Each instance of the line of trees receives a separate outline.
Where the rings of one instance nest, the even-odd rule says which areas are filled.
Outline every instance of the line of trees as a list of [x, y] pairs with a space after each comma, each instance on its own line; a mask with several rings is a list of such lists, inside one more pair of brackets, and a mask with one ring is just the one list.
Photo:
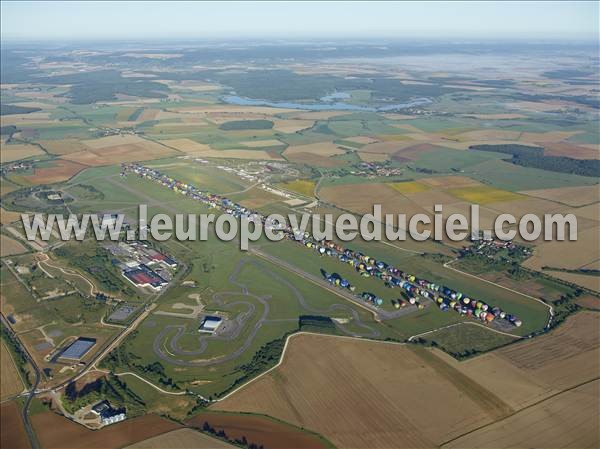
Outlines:
[[600, 160], [594, 159], [575, 159], [563, 156], [550, 156], [544, 154], [544, 148], [540, 147], [533, 147], [515, 144], [505, 144], [495, 145], [486, 144], [482, 145], [473, 145], [468, 148], [472, 150], [485, 151], [509, 154], [513, 157], [509, 160], [513, 164], [556, 172], [574, 174], [584, 176], [596, 177], [600, 175]]

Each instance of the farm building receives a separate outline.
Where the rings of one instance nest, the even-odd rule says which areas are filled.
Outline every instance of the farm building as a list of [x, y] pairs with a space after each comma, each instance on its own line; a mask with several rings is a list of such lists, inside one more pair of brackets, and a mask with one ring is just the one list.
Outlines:
[[222, 323], [222, 318], [217, 316], [205, 316], [201, 322], [199, 329], [199, 332], [214, 333]]
[[79, 361], [87, 354], [96, 343], [96, 339], [84, 337], [80, 337], [72, 343], [62, 351], [58, 357], [58, 361], [69, 361], [67, 362]]
[[126, 418], [126, 413], [125, 415], [124, 409], [118, 410], [114, 409], [107, 400], [103, 400], [93, 406], [91, 411], [100, 417], [102, 425], [107, 425], [122, 421]]

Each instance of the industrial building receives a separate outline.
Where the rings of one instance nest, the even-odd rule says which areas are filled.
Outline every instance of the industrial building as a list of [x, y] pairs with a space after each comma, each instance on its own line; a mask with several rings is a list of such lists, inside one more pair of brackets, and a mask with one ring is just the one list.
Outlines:
[[123, 271], [123, 276], [137, 287], [148, 287], [158, 291], [168, 284], [168, 282], [152, 270], [145, 265], [142, 264], [134, 268]]
[[96, 339], [84, 337], [80, 337], [72, 343], [61, 352], [56, 360], [68, 362], [80, 361], [91, 349], [96, 343]]
[[203, 332], [211, 334], [215, 332], [222, 323], [222, 318], [218, 316], [205, 316], [202, 320], [199, 328], [199, 332]]

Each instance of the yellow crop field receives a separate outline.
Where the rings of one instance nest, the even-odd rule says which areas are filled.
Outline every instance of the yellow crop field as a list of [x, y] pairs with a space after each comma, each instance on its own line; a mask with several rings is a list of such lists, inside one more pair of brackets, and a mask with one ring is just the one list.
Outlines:
[[410, 182], [404, 182], [388, 183], [387, 185], [391, 187], [395, 190], [403, 194], [408, 193], [416, 193], [425, 191], [430, 189], [430, 186], [416, 181], [412, 181]]
[[483, 186], [479, 186], [449, 189], [447, 192], [458, 198], [472, 203], [483, 204], [506, 201], [511, 201], [523, 199], [522, 195], [508, 191], [481, 185]]
[[306, 180], [296, 180], [289, 182], [285, 183], [281, 186], [288, 190], [289, 190], [308, 196], [313, 196], [316, 183], [314, 181]]

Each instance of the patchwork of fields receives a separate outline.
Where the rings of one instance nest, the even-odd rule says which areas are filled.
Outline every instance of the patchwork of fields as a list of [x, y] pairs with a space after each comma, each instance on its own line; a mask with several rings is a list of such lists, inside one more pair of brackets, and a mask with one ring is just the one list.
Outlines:
[[[60, 53], [10, 52], [23, 77], [2, 84], [0, 203], [0, 313], [17, 337], [2, 334], [2, 400], [15, 397], [39, 374], [32, 404], [21, 398], [2, 404], [2, 447], [30, 447], [19, 409], [26, 406], [41, 448], [200, 448], [249, 446], [307, 448], [596, 447], [600, 366], [599, 313], [600, 184], [593, 171], [600, 159], [595, 84], [587, 66], [567, 56], [503, 59], [503, 70], [493, 70], [475, 53], [445, 71], [446, 62], [426, 54], [414, 60], [402, 54], [394, 64], [307, 59], [299, 46], [298, 57], [279, 59], [267, 51], [246, 64], [228, 58], [246, 47], [218, 49], [219, 59], [197, 61], [194, 48], [174, 52], [166, 49]], [[576, 217], [578, 241], [517, 241], [496, 258], [485, 253], [464, 260], [468, 241], [333, 241], [329, 248], [340, 245], [416, 276], [483, 302], [515, 316], [489, 323], [449, 310], [421, 293], [415, 298], [382, 276], [375, 276], [299, 242], [258, 240], [244, 253], [236, 241], [219, 241], [210, 228], [208, 241], [151, 240], [150, 245], [176, 262], [177, 268], [163, 274], [166, 287], [155, 291], [134, 286], [124, 275], [118, 242], [110, 248], [87, 236], [82, 242], [62, 242], [56, 233], [47, 241], [25, 242], [20, 213], [122, 213], [135, 230], [139, 204], [147, 204], [150, 214], [221, 213], [186, 194], [188, 184], [261, 214], [370, 214], [378, 203], [384, 214], [434, 217], [438, 204], [443, 218], [459, 213], [469, 217], [472, 203], [480, 206], [480, 227], [491, 230], [498, 214], [527, 215], [572, 214]], [[97, 387], [126, 409], [129, 419], [95, 432], [56, 412], [100, 397]], [[80, 337], [94, 340], [91, 350], [76, 361], [58, 361], [61, 352]], [[137, 176], [122, 165], [139, 162], [173, 179], [161, 183]], [[200, 323], [209, 318], [220, 322], [215, 332], [200, 332]], [[132, 309], [131, 317], [116, 323], [110, 316], [123, 307]], [[232, 444], [201, 432], [206, 422], [214, 434], [225, 432]], [[17, 356], [22, 346], [33, 361]], [[329, 217], [310, 224], [311, 232]], [[382, 302], [363, 300], [371, 295]]]

